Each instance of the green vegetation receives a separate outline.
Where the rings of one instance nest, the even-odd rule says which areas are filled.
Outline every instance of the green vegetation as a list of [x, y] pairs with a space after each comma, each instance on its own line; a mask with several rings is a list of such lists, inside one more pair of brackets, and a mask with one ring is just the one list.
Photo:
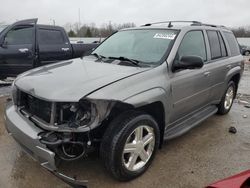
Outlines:
[[135, 27], [136, 25], [133, 23], [115, 24], [111, 24], [111, 22], [108, 24], [104, 24], [100, 27], [96, 27], [96, 26], [94, 23], [90, 24], [84, 24], [79, 27], [79, 25], [78, 23], [74, 24], [69, 24], [71, 23], [66, 24], [64, 27], [68, 32], [69, 30], [68, 35], [70, 37], [107, 37], [114, 33], [116, 31], [125, 28]]

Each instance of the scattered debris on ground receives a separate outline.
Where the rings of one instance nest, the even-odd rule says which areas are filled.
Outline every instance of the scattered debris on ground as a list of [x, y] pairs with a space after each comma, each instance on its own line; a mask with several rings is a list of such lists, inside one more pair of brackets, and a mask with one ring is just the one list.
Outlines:
[[232, 127], [229, 128], [229, 132], [233, 134], [236, 134], [237, 133], [237, 129], [236, 128], [232, 126]]
[[250, 108], [250, 104], [246, 105], [243, 107]]

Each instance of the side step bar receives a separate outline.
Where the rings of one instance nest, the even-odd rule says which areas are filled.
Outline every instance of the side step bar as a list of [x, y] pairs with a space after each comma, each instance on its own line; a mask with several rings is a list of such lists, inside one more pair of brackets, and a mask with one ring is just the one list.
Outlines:
[[164, 140], [168, 140], [173, 139], [180, 136], [184, 134], [193, 128], [198, 125], [203, 121], [209, 117], [215, 114], [218, 110], [219, 109], [215, 106], [209, 106], [204, 109], [198, 112], [191, 116], [187, 119], [178, 124], [176, 124], [165, 130], [164, 139]]

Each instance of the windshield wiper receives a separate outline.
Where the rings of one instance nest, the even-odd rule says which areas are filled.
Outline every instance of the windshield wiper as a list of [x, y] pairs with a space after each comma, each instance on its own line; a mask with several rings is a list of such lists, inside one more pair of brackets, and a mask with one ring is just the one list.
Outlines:
[[106, 57], [101, 55], [100, 55], [96, 53], [93, 53], [89, 55], [92, 55], [98, 58], [98, 60], [102, 60], [102, 59]]
[[121, 56], [119, 57], [107, 57], [110, 59], [115, 59], [123, 61], [126, 61], [132, 63], [132, 64], [137, 66], [140, 67], [142, 67], [138, 64], [142, 63], [138, 60], [137, 60], [125, 57]]

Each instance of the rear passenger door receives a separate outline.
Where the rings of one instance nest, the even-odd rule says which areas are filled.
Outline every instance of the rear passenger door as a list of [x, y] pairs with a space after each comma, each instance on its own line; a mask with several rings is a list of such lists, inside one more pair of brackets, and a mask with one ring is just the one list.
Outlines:
[[208, 30], [206, 31], [207, 35], [207, 38], [209, 46], [208, 45], [209, 53], [209, 60], [206, 66], [207, 70], [208, 71], [210, 75], [210, 79], [209, 83], [210, 91], [209, 99], [211, 103], [218, 103], [220, 100], [224, 92], [224, 84], [227, 71], [230, 67], [230, 65], [228, 61], [228, 53], [226, 48], [225, 41], [220, 31], [214, 30]]
[[[179, 70], [172, 72], [171, 76], [171, 80], [173, 109], [171, 112], [170, 119], [171, 123], [183, 118], [189, 114], [207, 105], [208, 101], [209, 92], [208, 87], [209, 79], [209, 75], [207, 73], [205, 66], [201, 68], [197, 69], [191, 69]], [[175, 58], [173, 64], [178, 63], [182, 56], [198, 56], [202, 58], [205, 63], [207, 60], [207, 56], [205, 44], [204, 33], [202, 30], [197, 30], [193, 31], [186, 33], [180, 45]]]
[[56, 62], [58, 61], [72, 58], [72, 49], [71, 45], [66, 37], [66, 35], [60, 28], [56, 29], [57, 28], [50, 29], [52, 28], [47, 28], [39, 27], [38, 32], [38, 41], [39, 57], [39, 61], [40, 65], [42, 65]]

